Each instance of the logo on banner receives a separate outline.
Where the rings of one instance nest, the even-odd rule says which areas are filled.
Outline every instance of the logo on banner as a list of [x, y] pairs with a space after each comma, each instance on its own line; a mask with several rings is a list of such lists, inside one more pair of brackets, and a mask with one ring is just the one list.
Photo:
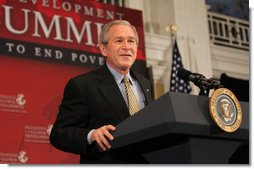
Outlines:
[[223, 130], [227, 132], [233, 132], [237, 130], [240, 126], [242, 121], [242, 112], [240, 104], [235, 95], [228, 89], [224, 88], [220, 88], [216, 90], [215, 91], [210, 98], [209, 104], [209, 108], [211, 117], [217, 126]]
[[50, 136], [51, 131], [53, 127], [53, 125], [52, 124], [48, 125], [48, 126], [46, 130], [47, 135]]
[[23, 150], [21, 150], [21, 151], [13, 153], [11, 152], [0, 152], [0, 164], [19, 164], [23, 163], [21, 164], [27, 163], [29, 158], [28, 157], [27, 152]]
[[53, 126], [54, 125], [50, 124], [47, 126], [31, 125], [25, 125], [24, 128], [24, 142], [35, 143], [44, 143], [48, 144], [49, 142], [49, 137], [51, 130]]
[[16, 101], [17, 104], [21, 106], [25, 105], [26, 103], [26, 102], [24, 94], [17, 94]]
[[22, 113], [26, 113], [27, 111], [25, 110], [25, 106], [27, 102], [25, 98], [25, 95], [20, 93], [21, 94], [13, 95], [0, 94], [0, 111], [5, 112], [11, 112]]
[[21, 163], [26, 163], [28, 160], [27, 153], [24, 151], [20, 151], [18, 155], [18, 161]]

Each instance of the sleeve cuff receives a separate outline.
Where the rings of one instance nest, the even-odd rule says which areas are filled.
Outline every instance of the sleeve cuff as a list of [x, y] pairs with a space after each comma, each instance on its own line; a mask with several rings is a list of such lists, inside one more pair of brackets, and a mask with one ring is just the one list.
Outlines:
[[88, 133], [87, 138], [88, 144], [91, 145], [92, 143], [91, 136], [95, 129], [93, 129]]

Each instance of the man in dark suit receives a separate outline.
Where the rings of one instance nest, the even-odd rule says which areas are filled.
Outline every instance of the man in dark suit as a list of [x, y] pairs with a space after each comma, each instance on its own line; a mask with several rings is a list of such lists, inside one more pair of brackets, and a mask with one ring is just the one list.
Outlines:
[[99, 38], [99, 46], [102, 54], [106, 59], [106, 64], [95, 70], [71, 79], [66, 85], [62, 102], [59, 108], [60, 109], [50, 135], [50, 141], [53, 146], [63, 151], [80, 154], [80, 163], [143, 163], [137, 159], [135, 155], [133, 158], [127, 158], [116, 156], [110, 150], [111, 147], [108, 140], [113, 140], [112, 131], [117, 130], [116, 125], [130, 116], [129, 107], [129, 101], [123, 80], [124, 77], [128, 77], [134, 94], [136, 97], [137, 105], [140, 109], [152, 101], [152, 93], [151, 86], [148, 80], [130, 69], [136, 59], [138, 42], [138, 35], [135, 27], [126, 21], [120, 20], [116, 20], [104, 25]]

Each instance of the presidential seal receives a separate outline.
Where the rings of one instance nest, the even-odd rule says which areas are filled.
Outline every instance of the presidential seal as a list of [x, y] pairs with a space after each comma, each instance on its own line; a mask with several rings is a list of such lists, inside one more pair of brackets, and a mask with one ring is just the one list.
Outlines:
[[242, 121], [242, 112], [240, 104], [233, 92], [228, 89], [224, 88], [220, 88], [216, 90], [215, 90], [211, 97], [210, 96], [209, 105], [209, 109], [211, 117], [217, 126], [223, 130], [227, 132], [233, 132], [237, 130], [240, 126]]

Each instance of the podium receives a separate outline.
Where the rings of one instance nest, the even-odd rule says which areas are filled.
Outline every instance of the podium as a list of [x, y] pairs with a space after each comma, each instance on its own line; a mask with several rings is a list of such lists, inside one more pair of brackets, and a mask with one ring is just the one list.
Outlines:
[[242, 123], [239, 129], [231, 134], [223, 131], [215, 125], [210, 116], [209, 109], [209, 97], [203, 96], [197, 96], [171, 92], [169, 92], [150, 104], [136, 114], [127, 119], [116, 126], [117, 130], [112, 133], [115, 139], [110, 142], [112, 151], [119, 156], [128, 154], [129, 155], [139, 154], [145, 159], [147, 163], [156, 164], [225, 164], [234, 163], [233, 159], [244, 158], [249, 164], [249, 151], [248, 147], [249, 143], [249, 103], [245, 102], [240, 102], [243, 114]]

